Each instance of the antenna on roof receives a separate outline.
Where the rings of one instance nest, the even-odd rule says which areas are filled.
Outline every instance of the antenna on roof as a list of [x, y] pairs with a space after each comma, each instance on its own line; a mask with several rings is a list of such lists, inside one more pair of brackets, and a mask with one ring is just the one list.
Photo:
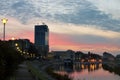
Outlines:
[[44, 24], [46, 23], [42, 22], [43, 25], [46, 25]]

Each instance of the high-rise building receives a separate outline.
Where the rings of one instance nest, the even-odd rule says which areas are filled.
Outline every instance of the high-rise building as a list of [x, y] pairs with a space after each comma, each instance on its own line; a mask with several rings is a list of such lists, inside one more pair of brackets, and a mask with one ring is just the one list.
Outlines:
[[47, 25], [43, 24], [44, 25], [35, 25], [35, 45], [38, 50], [38, 52], [41, 56], [42, 57], [46, 57], [49, 50], [49, 30]]

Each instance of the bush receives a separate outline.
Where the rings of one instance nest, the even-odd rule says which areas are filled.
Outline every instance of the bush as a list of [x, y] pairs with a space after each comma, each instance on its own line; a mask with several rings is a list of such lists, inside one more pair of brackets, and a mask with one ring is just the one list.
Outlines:
[[24, 59], [14, 48], [10, 46], [9, 42], [4, 42], [0, 41], [0, 80], [4, 80], [11, 76], [14, 72], [16, 70], [17, 66], [20, 62], [24, 60]]

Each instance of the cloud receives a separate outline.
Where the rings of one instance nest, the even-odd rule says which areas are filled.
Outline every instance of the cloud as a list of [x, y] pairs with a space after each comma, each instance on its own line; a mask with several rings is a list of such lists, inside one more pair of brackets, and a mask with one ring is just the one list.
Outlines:
[[[77, 50], [80, 49], [88, 51], [86, 50], [96, 50], [100, 51], [99, 49], [107, 50], [109, 49], [119, 51], [118, 49], [120, 46], [119, 42], [120, 40], [119, 36], [120, 36], [120, 27], [119, 4], [118, 6], [119, 1], [117, 0], [109, 0], [109, 2], [104, 0], [56, 0], [18, 0], [12, 1], [14, 0], [10, 0], [4, 1], [6, 0], [1, 0], [0, 14], [0, 18], [4, 17], [8, 18], [8, 22], [6, 25], [6, 36], [9, 40], [11, 37], [20, 38], [27, 38], [34, 42], [34, 24], [44, 22], [49, 26], [50, 30], [50, 45], [52, 49], [60, 49], [58, 50], [68, 49], [68, 48]], [[3, 28], [4, 27], [0, 27], [0, 38], [2, 38], [2, 32]], [[3, 26], [3, 24], [0, 24], [0, 26]], [[111, 47], [108, 46], [113, 46]]]
[[[45, 22], [48, 26], [50, 30], [50, 46], [50, 50], [66, 50], [68, 49], [85, 51], [99, 52], [108, 51], [119, 51], [120, 44], [119, 43], [120, 37], [119, 39], [120, 33], [118, 32], [103, 30], [96, 28], [96, 26], [91, 27], [90, 25], [88, 26], [83, 25], [79, 25], [67, 24], [59, 22], [52, 22], [48, 20], [44, 20]], [[34, 27], [35, 23], [39, 23], [41, 20], [38, 21], [38, 19], [31, 20], [29, 21], [25, 24], [20, 23], [20, 21], [13, 18], [9, 17], [8, 22], [6, 25], [6, 38], [8, 39], [12, 39], [10, 38], [14, 37], [18, 39], [21, 38], [25, 38], [30, 39], [33, 43], [34, 41]], [[3, 27], [0, 27], [0, 28], [2, 32]], [[0, 26], [3, 26], [3, 24], [0, 24]], [[2, 39], [2, 34], [1, 37]]]
[[[32, 34], [33, 35], [33, 31], [35, 30], [33, 29], [33, 25], [29, 24], [26, 25], [21, 23], [21, 24], [19, 20], [17, 20], [18, 19], [12, 18], [12, 17], [7, 17], [8, 20], [8, 22], [6, 23], [6, 29], [5, 30], [6, 30], [6, 37], [7, 39], [11, 39], [12, 37], [14, 37], [18, 39], [18, 38], [27, 38], [33, 40], [31, 37], [30, 38], [27, 37], [29, 33], [31, 35]], [[0, 27], [0, 30], [1, 30], [0, 34], [3, 34], [2, 32], [3, 32], [3, 27]], [[0, 24], [0, 26], [3, 26], [3, 24]], [[0, 35], [1, 38], [2, 38], [2, 35]], [[34, 37], [34, 36], [33, 37]]]
[[87, 0], [90, 1], [92, 4], [93, 2], [93, 5], [97, 7], [99, 11], [101, 11], [106, 14], [109, 14], [111, 18], [112, 17], [113, 19], [117, 19], [120, 20], [120, 14], [119, 16], [120, 12], [120, 4], [119, 6], [120, 0], [109, 0], [109, 2], [105, 0]]
[[[99, 41], [96, 43], [91, 43], [91, 44], [85, 41], [85, 38], [84, 41], [81, 41], [82, 37], [80, 36], [79, 35], [80, 39], [78, 37], [77, 39], [78, 35], [76, 38], [69, 35], [64, 34], [63, 36], [63, 34], [53, 33], [51, 31], [50, 36], [50, 50], [66, 50], [71, 49], [76, 51], [80, 51], [78, 50], [85, 52], [91, 51], [92, 52], [98, 53], [102, 53], [106, 51], [116, 54], [120, 51], [119, 49], [120, 49], [119, 47], [120, 45], [119, 46], [115, 45], [113, 45], [113, 44], [108, 42], [104, 43], [103, 41], [103, 43], [99, 43]], [[95, 41], [94, 39], [93, 41]], [[110, 41], [109, 39], [108, 41]]]
[[[107, 30], [101, 30], [103, 29], [96, 27], [98, 26], [88, 25], [81, 25], [69, 24], [58, 22], [52, 22], [48, 20], [43, 20], [44, 23], [48, 25], [50, 32], [52, 38], [50, 38], [50, 43], [51, 41], [52, 45], [59, 45], [59, 44], [55, 42], [59, 40], [60, 45], [61, 44], [67, 45], [72, 45], [73, 42], [75, 45], [80, 44], [84, 44], [86, 43], [90, 45], [97, 44], [107, 44], [105, 45], [109, 44], [113, 45], [120, 46], [119, 42], [120, 38], [119, 35], [120, 37], [120, 33], [118, 32]], [[38, 23], [40, 23], [38, 22], [42, 20], [35, 19], [30, 21], [26, 24], [31, 24], [29, 25], [34, 26], [35, 22]], [[60, 42], [61, 40], [61, 43]], [[64, 42], [66, 43], [63, 43]]]
[[[108, 5], [107, 2], [108, 1], [98, 0], [100, 1], [92, 0], [56, 0], [58, 1], [54, 0], [14, 0], [16, 1], [8, 0], [7, 2], [3, 0], [1, 0], [0, 6], [1, 4], [0, 11], [0, 15], [5, 17], [8, 16], [13, 17], [19, 20], [23, 23], [25, 24], [31, 19], [35, 19], [33, 18], [40, 19], [46, 19], [52, 21], [56, 21], [63, 22], [67, 24], [72, 23], [70, 24], [87, 25], [93, 25], [104, 30], [110, 30], [119, 32], [120, 31], [120, 27], [119, 12], [119, 6], [117, 2], [118, 0], [115, 1], [111, 0], [110, 1]], [[117, 17], [119, 18], [116, 20], [110, 17], [110, 15]], [[113, 3], [112, 6], [109, 4]]]
[[107, 30], [103, 30], [96, 27], [98, 26], [94, 26], [90, 25], [89, 26], [83, 25], [75, 25], [71, 24], [57, 23], [58, 24], [51, 22], [53, 23], [51, 23], [47, 25], [51, 26], [51, 31], [54, 32], [64, 34], [69, 34], [74, 35], [72, 34], [77, 35], [92, 35], [101, 37], [110, 38], [119, 38], [120, 34], [119, 32], [111, 31]]

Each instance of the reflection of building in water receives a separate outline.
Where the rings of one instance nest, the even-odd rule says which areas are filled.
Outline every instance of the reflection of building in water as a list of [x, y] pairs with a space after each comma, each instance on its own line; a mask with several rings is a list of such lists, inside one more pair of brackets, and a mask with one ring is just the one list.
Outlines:
[[103, 64], [102, 66], [104, 70], [106, 70], [110, 72], [110, 73], [114, 73], [120, 75], [120, 65], [113, 66], [115, 65], [112, 66], [108, 64]]
[[88, 71], [89, 72], [97, 70], [101, 68], [102, 68], [102, 64], [101, 63], [97, 64], [85, 64], [77, 63], [72, 65], [72, 67], [70, 66], [64, 66], [64, 64], [59, 64], [59, 63], [55, 65], [54, 70], [56, 72], [60, 72], [58, 73], [63, 72], [61, 73], [65, 72], [69, 73], [70, 72], [74, 72], [75, 71], [80, 72], [87, 69]]
[[89, 73], [90, 71], [94, 71], [96, 68], [97, 70], [97, 68], [96, 64], [90, 64], [88, 68]]

